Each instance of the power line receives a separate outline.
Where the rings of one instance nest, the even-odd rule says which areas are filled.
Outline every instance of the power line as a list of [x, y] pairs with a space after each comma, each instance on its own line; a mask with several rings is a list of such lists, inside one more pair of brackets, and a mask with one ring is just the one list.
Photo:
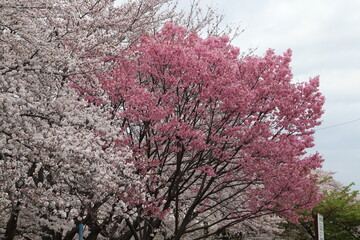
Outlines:
[[317, 129], [316, 130], [316, 131], [323, 130], [330, 128], [331, 128], [343, 125], [349, 124], [355, 122], [360, 121], [360, 118], [350, 121], [337, 124], [326, 127], [321, 128]]

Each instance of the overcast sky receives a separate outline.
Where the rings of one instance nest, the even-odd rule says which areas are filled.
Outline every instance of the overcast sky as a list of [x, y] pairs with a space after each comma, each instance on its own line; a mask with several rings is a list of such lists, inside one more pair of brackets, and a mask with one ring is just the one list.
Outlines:
[[[325, 113], [323, 117], [323, 122], [316, 134], [316, 147], [311, 151], [317, 151], [321, 153], [325, 160], [323, 169], [336, 172], [335, 178], [346, 185], [354, 181], [356, 185], [353, 189], [360, 189], [360, 54], [360, 0], [303, 0], [299, 1], [291, 0], [203, 0], [203, 4], [212, 5], [225, 15], [225, 23], [239, 23], [245, 31], [232, 43], [244, 51], [250, 48], [257, 48], [256, 55], [263, 55], [266, 49], [271, 48], [275, 49], [276, 53], [280, 54], [290, 47], [293, 51], [293, 60], [292, 65], [295, 81], [304, 81], [311, 77], [320, 75], [321, 91], [326, 96]], [[186, 0], [181, 0], [182, 5]]]

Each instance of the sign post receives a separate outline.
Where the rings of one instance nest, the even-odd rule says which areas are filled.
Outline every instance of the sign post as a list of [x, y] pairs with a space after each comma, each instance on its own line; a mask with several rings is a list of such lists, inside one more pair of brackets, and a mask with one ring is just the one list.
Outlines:
[[315, 230], [315, 240], [325, 240], [324, 235], [324, 223], [323, 216], [320, 214], [316, 214], [316, 216], [314, 216]]
[[83, 240], [83, 224], [80, 223], [79, 225], [79, 229], [78, 234], [79, 238], [77, 239], [82, 240]]

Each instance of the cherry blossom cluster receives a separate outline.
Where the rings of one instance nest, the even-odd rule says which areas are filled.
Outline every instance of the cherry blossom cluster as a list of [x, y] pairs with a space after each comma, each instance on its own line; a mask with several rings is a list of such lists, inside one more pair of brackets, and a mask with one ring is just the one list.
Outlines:
[[[132, 151], [133, 163], [141, 176], [147, 177], [147, 190], [156, 211], [138, 208], [141, 217], [131, 225], [143, 236], [149, 236], [164, 225], [171, 226], [172, 231], [166, 233], [176, 239], [207, 229], [207, 236], [214, 235], [229, 227], [255, 217], [276, 213], [293, 221], [299, 218], [295, 211], [314, 206], [320, 199], [313, 170], [321, 166], [322, 159], [320, 155], [306, 155], [306, 149], [313, 147], [314, 127], [319, 125], [324, 98], [319, 91], [319, 77], [311, 78], [308, 82], [293, 83], [291, 69], [291, 50], [277, 56], [270, 48], [263, 57], [251, 55], [241, 58], [239, 49], [230, 45], [228, 37], [211, 37], [203, 39], [196, 33], [168, 22], [159, 34], [143, 36], [139, 43], [119, 53], [119, 57], [106, 58], [116, 62], [114, 69], [98, 76], [98, 80], [111, 102], [111, 113], [121, 122], [123, 141]], [[158, 214], [162, 212], [167, 213], [165, 220]], [[207, 226], [202, 225], [207, 220]]]

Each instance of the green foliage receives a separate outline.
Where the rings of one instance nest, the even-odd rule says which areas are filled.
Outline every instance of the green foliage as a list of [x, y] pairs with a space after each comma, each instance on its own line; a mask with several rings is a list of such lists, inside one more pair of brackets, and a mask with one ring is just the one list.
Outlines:
[[281, 236], [288, 239], [305, 240], [309, 240], [314, 239], [314, 223], [312, 216], [319, 212], [324, 217], [325, 239], [328, 240], [356, 240], [360, 239], [360, 199], [358, 195], [358, 191], [352, 191], [350, 187], [354, 184], [347, 186], [331, 190], [324, 191], [325, 197], [315, 208], [310, 211], [300, 213], [305, 217], [300, 220], [300, 224], [296, 224], [288, 222], [282, 226], [285, 230]]
[[326, 195], [324, 199], [313, 211], [318, 212], [324, 216], [325, 232], [325, 239], [337, 239], [341, 240], [354, 239], [360, 239], [360, 201], [358, 197], [358, 191], [351, 191], [351, 187], [353, 184], [345, 187], [339, 191], [335, 190], [330, 192], [325, 192]]

